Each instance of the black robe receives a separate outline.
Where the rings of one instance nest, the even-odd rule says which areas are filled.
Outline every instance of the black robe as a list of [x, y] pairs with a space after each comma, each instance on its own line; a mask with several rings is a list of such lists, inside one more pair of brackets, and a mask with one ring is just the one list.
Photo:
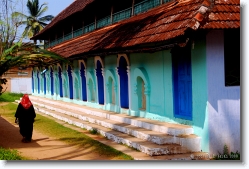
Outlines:
[[34, 119], [36, 116], [36, 114], [33, 105], [30, 106], [29, 109], [26, 109], [19, 103], [17, 110], [16, 109], [15, 117], [18, 118], [20, 131], [20, 134], [28, 140], [31, 140], [32, 136], [33, 128]]

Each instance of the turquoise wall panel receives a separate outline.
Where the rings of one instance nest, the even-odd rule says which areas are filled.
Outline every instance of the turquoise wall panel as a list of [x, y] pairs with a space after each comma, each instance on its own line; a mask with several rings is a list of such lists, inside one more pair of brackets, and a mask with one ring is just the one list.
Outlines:
[[196, 40], [191, 52], [192, 58], [192, 88], [193, 116], [193, 121], [191, 122], [193, 126], [195, 134], [199, 135], [202, 138], [201, 143], [202, 147], [202, 151], [208, 152], [209, 148], [209, 142], [208, 127], [208, 123], [207, 102], [207, 82], [206, 61], [206, 43], [205, 38], [202, 38], [202, 40]]
[[172, 84], [171, 55], [169, 50], [167, 51], [163, 51], [152, 53], [146, 53], [132, 54], [130, 55], [131, 63], [131, 81], [132, 105], [131, 109], [137, 111], [138, 111], [138, 105], [135, 105], [138, 103], [137, 96], [134, 91], [136, 90], [136, 77], [134, 77], [134, 70], [137, 68], [144, 68], [148, 75], [150, 83], [150, 112], [147, 112], [145, 116], [147, 118], [153, 119], [155, 120], [166, 121], [167, 117], [172, 117], [173, 110], [172, 93]]

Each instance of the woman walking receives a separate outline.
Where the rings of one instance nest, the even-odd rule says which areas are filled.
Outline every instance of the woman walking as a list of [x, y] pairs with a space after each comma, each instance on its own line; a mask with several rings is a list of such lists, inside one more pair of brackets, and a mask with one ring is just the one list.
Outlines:
[[33, 131], [33, 127], [34, 119], [36, 116], [36, 114], [33, 106], [27, 94], [24, 94], [24, 95], [21, 100], [21, 101], [18, 106], [15, 114], [16, 120], [18, 120], [20, 131], [20, 133], [23, 137], [22, 142], [26, 143], [31, 142], [32, 135]]

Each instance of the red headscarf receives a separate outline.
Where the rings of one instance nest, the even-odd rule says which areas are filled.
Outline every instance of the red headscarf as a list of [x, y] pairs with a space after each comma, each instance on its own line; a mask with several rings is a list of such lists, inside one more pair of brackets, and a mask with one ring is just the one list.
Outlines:
[[20, 104], [26, 109], [27, 109], [31, 108], [29, 107], [32, 106], [32, 104], [27, 94], [24, 94], [24, 95], [21, 100]]

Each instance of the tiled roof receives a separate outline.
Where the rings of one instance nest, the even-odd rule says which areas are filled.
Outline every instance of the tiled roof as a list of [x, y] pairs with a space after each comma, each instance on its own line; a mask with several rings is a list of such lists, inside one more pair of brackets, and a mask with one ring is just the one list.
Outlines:
[[211, 10], [208, 16], [207, 23], [200, 28], [209, 29], [218, 29], [235, 28], [239, 28], [240, 26], [240, 1], [238, 0], [214, 0], [214, 6]]
[[215, 0], [214, 4], [208, 0], [179, 0], [164, 4], [145, 13], [137, 15], [113, 25], [102, 28], [65, 42], [49, 49], [63, 56], [68, 57], [90, 53], [107, 52], [111, 50], [116, 50], [132, 48], [132, 47], [144, 44], [149, 44], [157, 42], [162, 42], [184, 35], [186, 30], [189, 29], [195, 30], [200, 28], [204, 29], [229, 28], [238, 28], [240, 25], [240, 7], [239, 0]]
[[68, 17], [73, 14], [83, 10], [86, 6], [94, 1], [95, 0], [75, 0], [75, 1], [61, 12], [42, 30], [39, 34], [40, 34], [46, 31], [64, 19]]

